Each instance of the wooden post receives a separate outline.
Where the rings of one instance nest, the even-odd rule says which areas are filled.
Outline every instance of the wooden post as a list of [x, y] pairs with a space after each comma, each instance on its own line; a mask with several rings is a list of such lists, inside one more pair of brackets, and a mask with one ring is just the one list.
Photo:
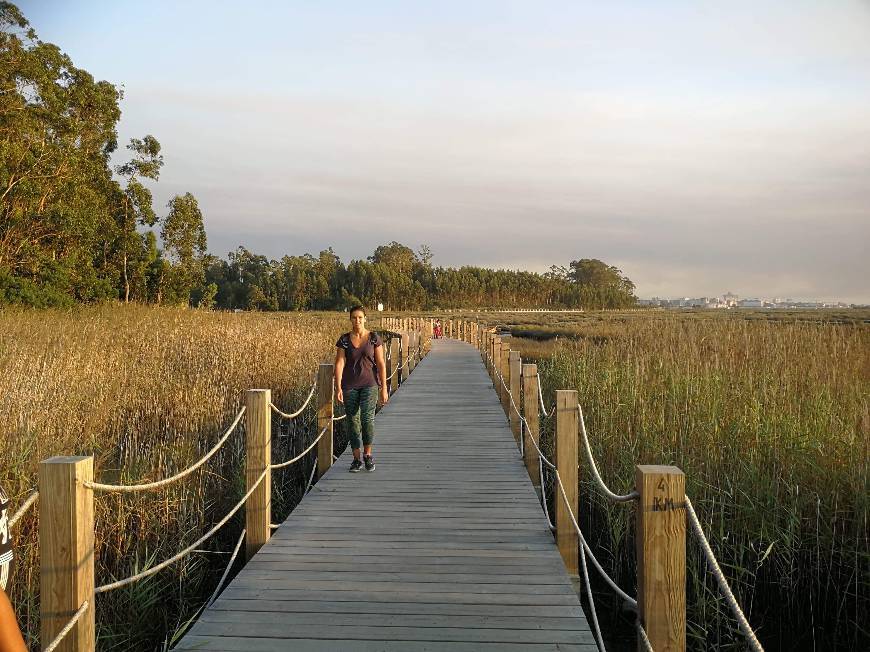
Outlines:
[[501, 359], [501, 339], [497, 336], [493, 336], [492, 349], [491, 368], [490, 373], [499, 401], [501, 401], [501, 385], [498, 380], [497, 373], [498, 368], [497, 361]]
[[[246, 392], [246, 462], [245, 466], [246, 490], [250, 490], [271, 463], [271, 389], [253, 389]], [[271, 473], [266, 473], [265, 477], [247, 500], [245, 508], [246, 530], [246, 559], [250, 560], [257, 551], [269, 540], [271, 533]]]
[[501, 348], [500, 371], [503, 378], [497, 381], [502, 390], [501, 396], [503, 409], [504, 409], [506, 418], [509, 418], [510, 408], [509, 384], [510, 380], [509, 376], [510, 372], [510, 350], [508, 342], [503, 342]]
[[[639, 618], [646, 631], [654, 650], [683, 652], [686, 648], [686, 540], [685, 475], [675, 466], [637, 465], [635, 478], [636, 488], [639, 494], [639, 502], [636, 512], [636, 544]], [[638, 649], [643, 651], [644, 647], [639, 641]]]
[[388, 393], [392, 393], [391, 383], [392, 384], [391, 376], [396, 366], [396, 360], [394, 356], [393, 344], [396, 339], [391, 337], [389, 340], [384, 339], [384, 354], [386, 370], [386, 375], [388, 379], [387, 384]]
[[563, 485], [568, 501], [567, 505], [558, 487], [556, 487], [555, 510], [556, 535], [557, 545], [569, 574], [577, 576], [579, 572], [579, 537], [568, 511], [568, 505], [579, 522], [578, 477], [578, 435], [579, 431], [578, 406], [578, 394], [576, 390], [557, 390], [556, 395], [556, 411], [555, 464]]
[[392, 360], [391, 367], [389, 371], [388, 377], [392, 376], [388, 382], [389, 384], [389, 391], [391, 395], [397, 390], [399, 378], [398, 377], [400, 372], [394, 374], [395, 369], [401, 364], [399, 348], [399, 337], [392, 337], [390, 341], [390, 355]]
[[89, 606], [73, 628], [56, 649], [66, 652], [91, 652], [95, 649], [94, 560], [94, 518], [93, 491], [83, 483], [93, 481], [93, 457], [58, 456], [42, 461], [39, 468], [40, 515], [39, 519], [41, 640], [43, 647], [48, 645], [87, 599]]
[[319, 434], [325, 427], [326, 431], [317, 446], [317, 478], [322, 477], [329, 469], [333, 463], [334, 395], [334, 385], [335, 381], [334, 364], [319, 364], [317, 380], [317, 393], [318, 397], [317, 410], [317, 433]]
[[413, 372], [417, 364], [418, 358], [418, 336], [416, 331], [412, 330], [409, 333], [409, 371]]
[[410, 371], [407, 363], [410, 350], [409, 343], [409, 336], [408, 332], [403, 330], [401, 333], [401, 358], [404, 365], [400, 372], [400, 380], [402, 384], [407, 380]]
[[[523, 411], [526, 422], [524, 449], [524, 463], [533, 485], [540, 488], [540, 478], [538, 454], [535, 447], [539, 444], [539, 405], [537, 387], [539, 380], [537, 376], [537, 364], [522, 364], [523, 395]], [[529, 442], [534, 440], [534, 446]]]
[[511, 350], [509, 358], [509, 385], [513, 401], [513, 405], [508, 400], [509, 420], [518, 448], [520, 444], [521, 426], [521, 421], [517, 410], [521, 409], [521, 377], [522, 363], [519, 351]]

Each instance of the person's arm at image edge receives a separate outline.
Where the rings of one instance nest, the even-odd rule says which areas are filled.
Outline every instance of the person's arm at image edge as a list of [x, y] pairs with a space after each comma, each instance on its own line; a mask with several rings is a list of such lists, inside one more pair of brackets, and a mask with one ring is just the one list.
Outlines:
[[28, 652], [19, 629], [14, 611], [10, 602], [4, 591], [0, 588], [0, 652]]

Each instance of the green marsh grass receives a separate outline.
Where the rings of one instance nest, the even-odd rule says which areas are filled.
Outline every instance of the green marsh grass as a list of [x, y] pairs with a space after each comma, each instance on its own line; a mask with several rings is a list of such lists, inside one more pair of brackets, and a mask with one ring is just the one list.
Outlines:
[[[606, 482], [619, 493], [631, 489], [635, 464], [675, 464], [687, 474], [687, 490], [740, 603], [768, 649], [867, 649], [870, 638], [870, 561], [868, 545], [870, 430], [870, 333], [865, 314], [845, 312], [831, 319], [816, 312], [787, 315], [756, 313], [721, 315], [651, 311], [643, 313], [500, 317], [506, 329], [522, 337], [508, 340], [528, 358], [538, 359], [547, 397], [557, 388], [577, 388], [598, 466]], [[631, 593], [635, 589], [633, 508], [607, 502], [589, 481], [581, 458], [581, 513], [584, 530], [591, 533], [600, 557]], [[743, 649], [742, 639], [694, 540], [689, 536], [689, 638], [693, 649]]]

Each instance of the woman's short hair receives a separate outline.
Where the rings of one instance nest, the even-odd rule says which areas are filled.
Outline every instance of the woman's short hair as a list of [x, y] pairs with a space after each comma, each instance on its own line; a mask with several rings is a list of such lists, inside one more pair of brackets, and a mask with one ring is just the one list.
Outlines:
[[351, 308], [348, 315], [352, 316], [354, 312], [358, 312], [356, 311], [362, 312], [363, 315], [366, 316], [366, 312], [364, 307], [360, 305], [356, 305]]

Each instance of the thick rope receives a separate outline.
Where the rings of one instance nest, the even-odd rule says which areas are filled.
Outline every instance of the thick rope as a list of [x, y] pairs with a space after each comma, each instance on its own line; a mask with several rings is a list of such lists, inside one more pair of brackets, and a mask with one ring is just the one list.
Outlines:
[[653, 648], [646, 632], [638, 617], [636, 621], [635, 626], [639, 637], [644, 646], [646, 652], [654, 652]]
[[342, 415], [338, 417], [333, 416], [332, 419], [333, 422], [337, 422], [342, 420], [346, 418], [347, 416], [346, 412], [345, 414]]
[[246, 535], [246, 529], [243, 529], [240, 535], [231, 557], [216, 587], [211, 596], [202, 609], [203, 610], [207, 609], [215, 602], [224, 583], [229, 573], [240, 550], [242, 544]]
[[85, 481], [84, 485], [94, 490], [118, 492], [134, 492], [148, 490], [162, 487], [175, 482], [187, 476], [207, 462], [224, 444], [237, 427], [242, 417], [245, 413], [246, 407], [243, 406], [223, 436], [205, 456], [188, 468], [173, 476], [159, 481], [148, 483], [132, 485], [115, 485], [103, 484], [89, 481]]
[[552, 532], [556, 532], [556, 527], [553, 521], [550, 517], [548, 510], [543, 471], [543, 460], [539, 455], [539, 471], [540, 477], [541, 497], [544, 511], [549, 527]]
[[550, 418], [555, 410], [555, 404], [548, 414], [547, 410], [546, 410], [542, 393], [542, 384], [540, 379], [540, 375], [538, 373], [537, 378], [537, 386], [541, 411], [546, 418]]
[[270, 402], [270, 408], [281, 417], [287, 419], [292, 419], [301, 414], [308, 405], [313, 397], [317, 387], [316, 381], [312, 386], [308, 396], [305, 401], [299, 409], [292, 413], [285, 413], [278, 408], [274, 403]]
[[705, 555], [709, 567], [718, 582], [720, 589], [733, 613], [737, 619], [741, 630], [746, 638], [750, 648], [756, 652], [763, 652], [763, 649], [736, 599], [718, 563], [707, 538], [704, 533], [696, 513], [689, 497], [685, 495], [685, 503], [689, 521]]
[[617, 494], [610, 490], [603, 481], [600, 475], [592, 453], [587, 434], [582, 408], [578, 404], [578, 410], [580, 425], [580, 431], [586, 454], [587, 460], [590, 466], [594, 478], [599, 487], [606, 496], [611, 500], [617, 502], [627, 502], [639, 499], [638, 491], [634, 491], [623, 495]]
[[[317, 468], [317, 464], [313, 464], [305, 493], [307, 495], [311, 490], [313, 486], [315, 472]], [[338, 458], [334, 456], [334, 460]]]
[[331, 424], [327, 424], [321, 431], [315, 440], [301, 453], [295, 457], [287, 461], [277, 464], [270, 465], [269, 469], [273, 470], [289, 466], [304, 457], [307, 453], [311, 451], [320, 440], [329, 428]]
[[107, 592], [135, 582], [156, 573], [182, 558], [192, 551], [218, 531], [240, 509], [259, 486], [271, 469], [266, 468], [260, 475], [253, 485], [237, 504], [233, 507], [227, 515], [198, 540], [174, 556], [155, 566], [125, 579], [97, 587], [95, 593]]
[[49, 645], [44, 648], [42, 652], [53, 652], [63, 640], [67, 634], [71, 631], [78, 621], [83, 616], [89, 605], [88, 600], [85, 600], [70, 620], [56, 636]]
[[592, 616], [593, 627], [596, 640], [596, 644], [600, 652], [606, 652], [606, 650], [600, 628], [588, 573], [586, 561], [586, 553], [585, 549], [581, 549], [580, 556], [581, 567], [589, 606], [589, 610]]
[[34, 490], [22, 504], [12, 517], [8, 521], [8, 527], [11, 529], [21, 518], [36, 501], [39, 496], [39, 491]]
[[572, 522], [585, 551], [589, 554], [593, 564], [606, 582], [620, 597], [631, 605], [637, 608], [637, 601], [626, 594], [609, 576], [603, 569], [595, 557], [591, 549], [585, 539], [568, 500], [566, 492], [559, 473], [556, 471], [556, 477], [563, 500]]

